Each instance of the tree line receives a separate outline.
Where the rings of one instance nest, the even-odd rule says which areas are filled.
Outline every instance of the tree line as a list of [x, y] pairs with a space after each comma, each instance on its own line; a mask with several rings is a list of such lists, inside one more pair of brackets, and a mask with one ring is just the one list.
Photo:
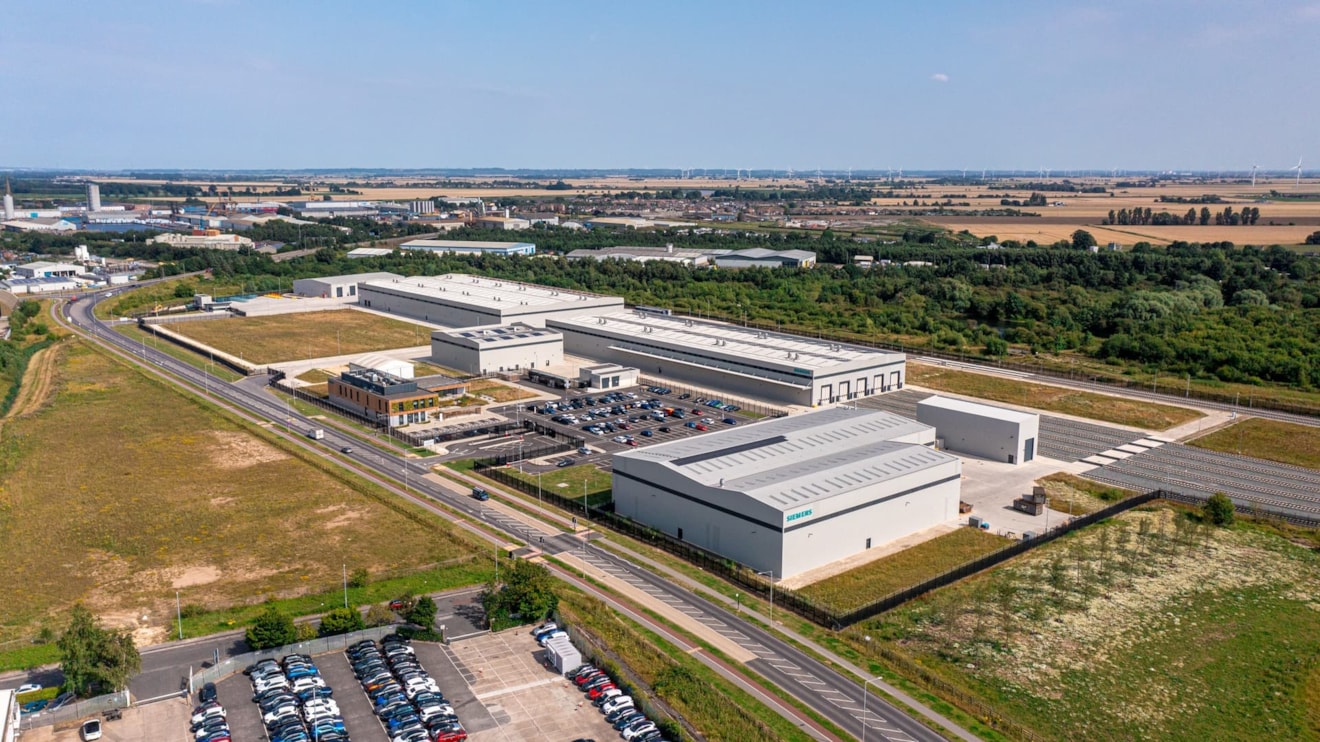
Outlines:
[[1100, 222], [1104, 225], [1207, 225], [1213, 221], [1215, 225], [1222, 226], [1255, 225], [1260, 217], [1260, 209], [1256, 207], [1244, 207], [1236, 213], [1230, 205], [1222, 210], [1213, 212], [1207, 207], [1203, 206], [1198, 213], [1194, 206], [1181, 216], [1164, 211], [1154, 213], [1150, 207], [1123, 208], [1118, 210], [1110, 210], [1107, 217]]

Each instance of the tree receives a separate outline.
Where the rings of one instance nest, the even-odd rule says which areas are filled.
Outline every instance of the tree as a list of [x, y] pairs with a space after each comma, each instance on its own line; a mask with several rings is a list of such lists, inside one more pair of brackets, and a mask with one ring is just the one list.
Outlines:
[[265, 611], [256, 618], [252, 626], [246, 630], [246, 640], [249, 646], [256, 650], [287, 645], [295, 642], [297, 635], [292, 618], [273, 605], [269, 605]]
[[360, 612], [355, 609], [341, 607], [332, 610], [323, 615], [318, 632], [322, 636], [328, 636], [347, 633], [364, 629], [366, 625]]
[[1199, 220], [1200, 226], [1208, 225], [1211, 219], [1211, 210], [1207, 207], [1203, 206], [1200, 211]]
[[1208, 521], [1218, 526], [1227, 526], [1232, 525], [1235, 519], [1235, 507], [1231, 499], [1223, 493], [1216, 493], [1207, 500], [1203, 507], [1203, 514]]
[[546, 567], [516, 558], [510, 568], [500, 573], [504, 580], [502, 584], [491, 581], [481, 597], [488, 617], [493, 621], [497, 619], [514, 619], [524, 621], [536, 621], [548, 616], [559, 603], [554, 588], [554, 580]]
[[369, 572], [364, 568], [358, 568], [349, 573], [347, 582], [348, 587], [357, 588], [361, 588], [366, 587], [369, 583]]
[[430, 596], [422, 595], [416, 599], [415, 603], [405, 615], [406, 619], [410, 622], [427, 629], [431, 628], [434, 624], [438, 609], [434, 601]]
[[128, 679], [141, 670], [141, 659], [130, 634], [101, 628], [88, 608], [79, 603], [72, 608], [69, 626], [57, 641], [61, 656], [61, 670], [65, 678], [65, 687], [80, 696], [87, 696], [98, 690], [117, 691], [127, 686]]
[[1072, 246], [1077, 249], [1088, 249], [1098, 244], [1093, 235], [1086, 231], [1079, 229], [1072, 234]]
[[1320, 230], [1312, 233], [1305, 238], [1305, 244], [1312, 245], [1320, 245]]
[[1008, 342], [997, 336], [992, 336], [986, 339], [984, 351], [985, 355], [999, 357], [1006, 355], [1008, 351]]

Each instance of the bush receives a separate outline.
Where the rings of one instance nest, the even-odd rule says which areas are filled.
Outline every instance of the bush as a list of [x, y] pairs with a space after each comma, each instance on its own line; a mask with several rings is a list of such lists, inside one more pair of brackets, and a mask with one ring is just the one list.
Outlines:
[[205, 614], [209, 611], [205, 606], [194, 603], [182, 605], [180, 612], [181, 618], [191, 618]]
[[395, 619], [394, 613], [385, 606], [380, 604], [373, 604], [368, 609], [364, 619], [367, 626], [375, 627], [389, 625], [393, 623]]
[[309, 622], [297, 624], [295, 628], [295, 642], [303, 642], [318, 638], [318, 631], [317, 626]]
[[324, 614], [320, 623], [319, 632], [320, 636], [328, 636], [353, 632], [365, 629], [365, 623], [361, 614], [355, 608], [336, 608]]
[[429, 630], [433, 626], [438, 609], [433, 599], [429, 596], [424, 595], [417, 598], [413, 606], [405, 615], [408, 621]]
[[256, 618], [253, 625], [247, 629], [245, 637], [248, 644], [253, 650], [258, 650], [281, 646], [297, 642], [297, 633], [292, 618], [281, 611], [278, 607], [272, 605]]
[[364, 568], [358, 568], [349, 573], [347, 583], [348, 587], [355, 588], [361, 588], [366, 587], [369, 583], [369, 572]]
[[1231, 499], [1223, 493], [1216, 493], [1207, 500], [1203, 507], [1203, 514], [1208, 521], [1218, 526], [1227, 526], [1232, 525], [1235, 519], [1235, 507]]

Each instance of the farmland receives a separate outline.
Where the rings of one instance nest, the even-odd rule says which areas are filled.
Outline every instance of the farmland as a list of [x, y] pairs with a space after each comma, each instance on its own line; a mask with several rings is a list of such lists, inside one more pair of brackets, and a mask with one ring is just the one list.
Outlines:
[[913, 363], [908, 365], [908, 382], [928, 388], [1081, 417], [1151, 430], [1163, 430], [1197, 419], [1201, 414], [1190, 409], [1093, 393], [931, 365]]
[[300, 359], [352, 354], [429, 344], [430, 328], [352, 309], [338, 310], [262, 317], [189, 322], [170, 325], [170, 329], [205, 344], [253, 363], [274, 363]]
[[1186, 510], [1163, 506], [1129, 513], [1041, 547], [990, 572], [948, 587], [847, 632], [850, 644], [864, 654], [929, 673], [929, 679], [980, 699], [994, 713], [1050, 739], [1091, 740], [1130, 739], [1315, 739], [1316, 730], [1315, 674], [1320, 667], [1320, 554], [1251, 523], [1224, 530], [1202, 525]]
[[430, 519], [371, 484], [355, 479], [265, 433], [251, 432], [210, 407], [125, 366], [80, 341], [68, 341], [63, 348], [50, 395], [38, 411], [7, 422], [0, 433], [0, 532], [6, 547], [0, 551], [0, 589], [6, 597], [0, 610], [0, 640], [31, 635], [41, 626], [53, 625], [72, 602], [83, 600], [110, 625], [133, 629], [140, 644], [160, 640], [172, 617], [176, 590], [182, 591], [182, 601], [210, 609], [323, 591], [338, 584], [341, 565], [397, 576], [415, 568], [443, 563], [462, 569], [474, 546], [442, 521]]

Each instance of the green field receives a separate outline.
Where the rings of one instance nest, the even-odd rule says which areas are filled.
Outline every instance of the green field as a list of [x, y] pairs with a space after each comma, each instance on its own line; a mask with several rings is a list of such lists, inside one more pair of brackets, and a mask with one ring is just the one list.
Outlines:
[[1281, 422], [1257, 418], [1248, 418], [1194, 440], [1189, 445], [1217, 451], [1261, 458], [1298, 466], [1320, 469], [1320, 427]]
[[1191, 409], [1133, 400], [996, 376], [916, 363], [908, 364], [908, 383], [943, 391], [1102, 421], [1151, 430], [1164, 430], [1196, 419], [1202, 415]]
[[[595, 506], [610, 502], [612, 490], [612, 475], [590, 464], [582, 464], [568, 467], [554, 469], [543, 473], [539, 478], [539, 485], [546, 492], [551, 492], [568, 499], [579, 500], [585, 495], [589, 498], [589, 504]], [[535, 486], [538, 482], [538, 475], [524, 472], [516, 468], [509, 467], [502, 470], [507, 474]]]
[[343, 565], [391, 575], [442, 562], [462, 571], [476, 547], [460, 532], [376, 487], [268, 434], [241, 426], [226, 415], [77, 341], [70, 341], [56, 369], [52, 392], [38, 411], [6, 422], [0, 433], [0, 543], [0, 641], [33, 635], [42, 626], [58, 626], [68, 605], [82, 599], [108, 624], [135, 629], [140, 643], [161, 639], [172, 617], [176, 589], [184, 602], [212, 609], [328, 590], [338, 584]]
[[229, 382], [244, 378], [244, 376], [221, 364], [211, 362], [208, 358], [176, 344], [160, 338], [139, 328], [136, 324], [121, 324], [114, 327], [115, 331], [133, 340], [207, 372], [213, 376]]
[[1302, 546], [1266, 527], [1245, 523], [1229, 530], [1201, 525], [1189, 510], [1162, 506], [1128, 513], [1046, 545], [989, 572], [937, 591], [844, 633], [851, 649], [945, 688], [940, 692], [952, 701], [965, 694], [984, 704], [979, 714], [1005, 719], [1050, 740], [1314, 740], [1320, 737], [1320, 563], [1312, 538]]
[[169, 329], [217, 349], [259, 364], [361, 353], [429, 344], [430, 328], [351, 309], [338, 310], [258, 317], [185, 322], [170, 325]]
[[1134, 491], [1099, 483], [1065, 472], [1058, 472], [1036, 480], [1039, 484], [1045, 487], [1048, 498], [1049, 508], [1072, 515], [1081, 515], [1097, 511], [1136, 494]]
[[961, 527], [956, 530], [882, 558], [798, 589], [798, 593], [839, 612], [849, 611], [875, 601], [901, 589], [914, 585], [1007, 545], [1011, 540], [975, 528]]

